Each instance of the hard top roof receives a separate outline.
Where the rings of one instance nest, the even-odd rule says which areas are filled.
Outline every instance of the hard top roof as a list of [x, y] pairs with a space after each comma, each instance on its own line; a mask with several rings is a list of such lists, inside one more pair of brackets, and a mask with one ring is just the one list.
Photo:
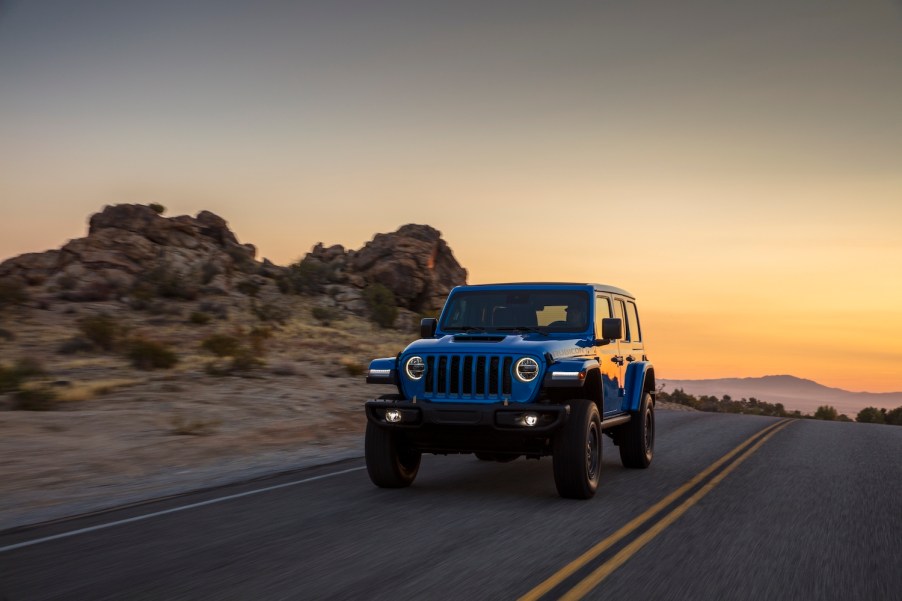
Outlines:
[[573, 287], [577, 286], [584, 287], [592, 287], [597, 291], [621, 295], [635, 299], [634, 295], [623, 289], [605, 284], [574, 282], [512, 282], [508, 283], [470, 284], [456, 287], [458, 288], [490, 288], [513, 287]]

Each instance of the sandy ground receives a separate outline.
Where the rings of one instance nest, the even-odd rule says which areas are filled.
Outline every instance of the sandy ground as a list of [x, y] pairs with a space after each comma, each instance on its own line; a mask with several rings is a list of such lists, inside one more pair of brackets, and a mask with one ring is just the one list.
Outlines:
[[[231, 332], [258, 324], [244, 313], [241, 298], [234, 300], [229, 320], [199, 327], [186, 325], [184, 316], [194, 307], [190, 302], [174, 306], [172, 316], [161, 318], [131, 311], [116, 303], [77, 306], [75, 315], [65, 303], [47, 310], [21, 310], [0, 324], [16, 338], [0, 343], [1, 363], [7, 366], [26, 356], [40, 361], [48, 374], [37, 383], [59, 390], [62, 399], [53, 411], [13, 411], [11, 394], [0, 395], [0, 530], [152, 498], [363, 455], [364, 399], [392, 392], [392, 387], [366, 385], [360, 369], [372, 357], [393, 355], [416, 335], [376, 329], [365, 321], [351, 317], [325, 328], [310, 318], [305, 299], [293, 299], [296, 318], [274, 328], [265, 352], [266, 365], [243, 375], [211, 376], [205, 368], [216, 359], [198, 350], [202, 339], [212, 333]], [[134, 369], [120, 353], [98, 351], [76, 355], [59, 355], [59, 344], [77, 334], [76, 318], [107, 311], [129, 325], [130, 329], [169, 343], [177, 350], [181, 361], [175, 369], [146, 371]], [[677, 405], [659, 409], [689, 409]]]
[[[362, 401], [375, 392], [358, 378], [327, 378], [319, 365], [302, 366], [304, 376], [264, 376], [258, 379], [227, 377], [210, 382], [200, 378], [193, 382], [191, 376], [160, 378], [80, 404], [79, 409], [48, 412], [0, 411], [0, 529], [27, 523], [246, 478], [361, 454], [363, 425]], [[187, 428], [197, 434], [177, 434]]]

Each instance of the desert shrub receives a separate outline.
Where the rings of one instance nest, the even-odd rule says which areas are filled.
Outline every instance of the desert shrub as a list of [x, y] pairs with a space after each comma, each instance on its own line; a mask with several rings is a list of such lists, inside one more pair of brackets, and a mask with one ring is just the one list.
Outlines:
[[10, 278], [0, 279], [0, 309], [9, 306], [21, 305], [29, 300], [29, 296], [26, 288], [24, 284], [18, 280]]
[[163, 343], [156, 341], [143, 338], [134, 338], [129, 341], [126, 355], [129, 359], [134, 367], [145, 370], [158, 369], [168, 369], [174, 366], [178, 361], [177, 355]]
[[13, 392], [22, 390], [23, 384], [30, 378], [44, 376], [46, 373], [42, 365], [38, 360], [26, 357], [18, 360], [12, 367], [7, 367], [0, 364], [0, 394], [8, 392]]
[[212, 315], [222, 320], [228, 319], [228, 308], [224, 304], [211, 301], [203, 301], [198, 306], [198, 311]]
[[208, 337], [202, 341], [201, 346], [203, 349], [219, 357], [234, 356], [238, 351], [241, 345], [240, 340], [236, 337], [223, 334], [215, 334]]
[[314, 307], [311, 312], [312, 317], [318, 321], [322, 326], [330, 326], [333, 321], [339, 321], [344, 319], [345, 317], [344, 313], [337, 309], [332, 307]]
[[858, 412], [856, 417], [856, 421], [862, 423], [885, 423], [885, 412], [875, 407], [867, 407]]
[[159, 203], [151, 203], [146, 205], [151, 209], [157, 214], [161, 215], [166, 212], [166, 207]]
[[340, 363], [345, 369], [348, 375], [353, 376], [360, 376], [366, 372], [366, 368], [359, 362], [355, 360], [349, 359], [343, 359]]
[[38, 411], [46, 411], [56, 409], [58, 398], [56, 392], [51, 388], [47, 386], [40, 386], [38, 387], [20, 389], [13, 397], [13, 410]]
[[131, 296], [135, 298], [142, 298], [146, 300], [155, 296], [160, 296], [166, 298], [185, 300], [194, 300], [198, 294], [197, 278], [175, 271], [166, 264], [161, 264], [144, 274], [142, 278], [134, 284], [130, 292]]
[[838, 414], [837, 410], [833, 407], [828, 405], [824, 405], [818, 407], [814, 414], [814, 418], [817, 419], [829, 421], [836, 421]]
[[397, 317], [398, 311], [394, 294], [385, 286], [376, 282], [367, 287], [363, 292], [363, 296], [370, 310], [370, 317], [373, 322], [384, 328], [388, 328], [392, 327]]
[[46, 375], [46, 372], [42, 364], [39, 360], [30, 357], [26, 357], [18, 360], [15, 365], [14, 370], [24, 378], [36, 377]]
[[261, 287], [259, 283], [249, 279], [246, 279], [241, 281], [237, 284], [236, 289], [241, 293], [251, 297], [256, 297], [259, 292]]
[[125, 328], [112, 317], [107, 314], [98, 314], [80, 318], [77, 323], [79, 329], [90, 342], [104, 350], [111, 351], [125, 332]]
[[253, 370], [264, 365], [263, 361], [254, 350], [243, 346], [232, 358], [230, 368], [234, 372], [245, 372]]
[[17, 390], [24, 380], [23, 376], [13, 368], [10, 368], [0, 365], [0, 394]]
[[229, 246], [226, 250], [226, 254], [233, 260], [236, 270], [247, 273], [253, 271], [255, 266], [254, 260], [249, 254], [246, 248], [239, 246]]
[[264, 342], [273, 337], [273, 332], [271, 328], [267, 327], [253, 327], [248, 335], [250, 347], [255, 353], [262, 354], [264, 351]]
[[320, 261], [306, 256], [304, 259], [289, 266], [287, 271], [277, 282], [281, 292], [309, 295], [321, 294], [334, 275], [331, 269]]
[[885, 418], [885, 423], [892, 425], [902, 425], [902, 406], [901, 406], [886, 412]]
[[207, 324], [211, 321], [212, 317], [208, 314], [200, 311], [193, 311], [189, 317], [189, 323], [197, 325], [203, 325]]
[[255, 302], [251, 304], [251, 310], [258, 319], [262, 321], [270, 321], [283, 324], [291, 317], [291, 311], [286, 307], [273, 303], [265, 303], [259, 304]]

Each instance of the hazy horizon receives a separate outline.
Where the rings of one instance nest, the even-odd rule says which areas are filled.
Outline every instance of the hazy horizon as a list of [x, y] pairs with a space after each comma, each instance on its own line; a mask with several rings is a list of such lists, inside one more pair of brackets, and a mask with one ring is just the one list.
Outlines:
[[0, 258], [55, 248], [86, 233], [86, 218], [107, 204], [160, 202], [172, 215], [210, 210], [227, 219], [241, 241], [256, 244], [260, 255], [283, 265], [303, 256], [316, 242], [359, 248], [376, 233], [393, 231], [405, 223], [426, 223], [440, 230], [474, 282], [573, 279], [616, 284], [638, 295], [652, 358], [659, 372], [675, 380], [789, 373], [845, 390], [899, 391], [902, 387], [902, 280], [893, 274], [902, 261], [902, 13], [898, 2], [786, 0], [741, 4], [709, 1], [608, 3], [257, 2], [88, 2], [0, 2], [0, 203]]

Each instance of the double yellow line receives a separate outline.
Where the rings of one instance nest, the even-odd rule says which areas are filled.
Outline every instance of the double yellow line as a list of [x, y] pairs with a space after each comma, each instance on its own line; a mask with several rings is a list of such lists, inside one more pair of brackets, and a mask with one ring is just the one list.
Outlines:
[[773, 424], [756, 433], [677, 489], [609, 536], [595, 545], [524, 595], [517, 601], [536, 601], [560, 584], [580, 569], [637, 529], [663, 509], [675, 501], [729, 461], [734, 460], [730, 464], [693, 494], [612, 557], [603, 563], [562, 596], [560, 600], [573, 601], [581, 599], [649, 542], [675, 521], [707, 494], [741, 463], [755, 452], [769, 439], [793, 421], [786, 419]]

